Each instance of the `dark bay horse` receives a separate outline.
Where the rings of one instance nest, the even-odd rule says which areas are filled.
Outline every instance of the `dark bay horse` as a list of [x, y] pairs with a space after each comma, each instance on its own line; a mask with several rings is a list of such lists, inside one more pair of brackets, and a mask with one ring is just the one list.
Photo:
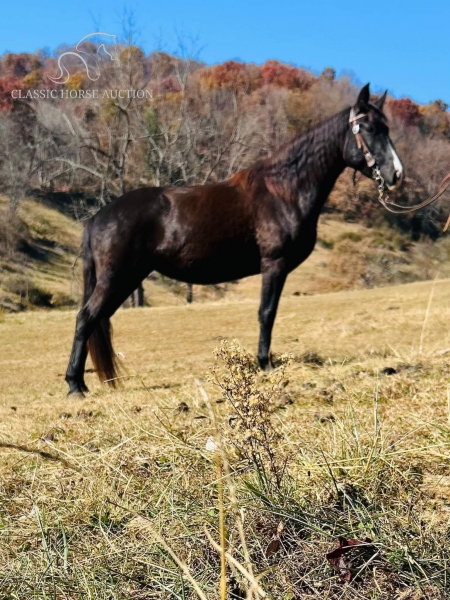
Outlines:
[[259, 312], [260, 332], [258, 359], [261, 368], [268, 369], [271, 335], [279, 300], [287, 275], [309, 256], [316, 242], [318, 219], [323, 206], [337, 179], [347, 166], [372, 177], [372, 167], [378, 167], [388, 189], [395, 189], [402, 181], [403, 169], [390, 138], [385, 116], [382, 111], [386, 94], [371, 104], [369, 85], [361, 90], [354, 107], [342, 111], [293, 141], [272, 156], [222, 182], [200, 186], [145, 188], [127, 193], [102, 209], [88, 221], [83, 237], [84, 279], [84, 296], [82, 308], [78, 314], [72, 352], [66, 375], [70, 394], [85, 392], [84, 373], [86, 358], [89, 351], [99, 377], [114, 384], [116, 362], [111, 339], [110, 318], [150, 272], [157, 271], [171, 278], [193, 284], [215, 284], [262, 273], [262, 292]]

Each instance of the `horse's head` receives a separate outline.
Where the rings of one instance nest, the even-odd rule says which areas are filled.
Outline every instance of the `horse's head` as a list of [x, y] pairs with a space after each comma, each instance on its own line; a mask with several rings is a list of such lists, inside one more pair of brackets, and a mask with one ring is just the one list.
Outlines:
[[372, 104], [369, 102], [370, 96], [369, 83], [360, 92], [356, 104], [350, 109], [349, 127], [345, 144], [344, 159], [348, 166], [359, 171], [368, 177], [372, 177], [374, 168], [378, 167], [386, 185], [390, 191], [400, 187], [404, 177], [404, 169], [389, 136], [389, 129], [387, 125], [387, 120], [383, 112], [383, 107], [386, 97], [386, 92]]

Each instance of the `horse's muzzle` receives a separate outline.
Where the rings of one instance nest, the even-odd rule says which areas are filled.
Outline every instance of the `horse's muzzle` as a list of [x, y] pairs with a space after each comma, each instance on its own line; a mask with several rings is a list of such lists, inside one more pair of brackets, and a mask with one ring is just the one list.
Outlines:
[[387, 187], [389, 191], [394, 191], [398, 189], [401, 185], [404, 177], [403, 170], [397, 170], [394, 175], [393, 180], [391, 184], [386, 183], [386, 187]]

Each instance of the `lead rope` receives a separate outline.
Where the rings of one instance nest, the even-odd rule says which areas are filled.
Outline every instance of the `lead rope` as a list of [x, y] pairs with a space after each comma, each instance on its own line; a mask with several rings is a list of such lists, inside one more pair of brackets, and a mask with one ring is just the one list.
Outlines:
[[[359, 125], [356, 121], [366, 116], [365, 114], [355, 115], [353, 107], [350, 112], [350, 116], [349, 121], [352, 127], [352, 131], [355, 136], [358, 148], [363, 150], [365, 159], [367, 164], [372, 170], [372, 177], [377, 185], [378, 195], [378, 200], [383, 207], [390, 212], [396, 214], [407, 214], [416, 211], [429, 205], [437, 200], [447, 189], [450, 185], [450, 173], [445, 176], [439, 185], [437, 190], [434, 194], [424, 201], [414, 206], [408, 207], [397, 204], [389, 200], [389, 197], [385, 190], [385, 182], [378, 165], [361, 135]], [[450, 213], [443, 230], [445, 233], [450, 225]]]
[[[439, 185], [437, 190], [434, 194], [424, 201], [414, 206], [408, 207], [397, 204], [389, 200], [389, 196], [385, 192], [385, 183], [377, 164], [373, 167], [372, 176], [377, 183], [378, 195], [378, 199], [384, 208], [390, 212], [396, 214], [407, 214], [416, 211], [429, 205], [437, 200], [447, 189], [450, 185], [450, 173], [445, 176]], [[445, 233], [450, 225], [450, 214], [443, 230]]]

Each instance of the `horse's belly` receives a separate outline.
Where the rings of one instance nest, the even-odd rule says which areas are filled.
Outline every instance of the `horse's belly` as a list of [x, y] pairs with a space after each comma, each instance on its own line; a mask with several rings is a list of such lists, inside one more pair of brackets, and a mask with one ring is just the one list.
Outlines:
[[258, 248], [252, 245], [246, 246], [237, 245], [236, 247], [230, 247], [221, 251], [209, 252], [199, 255], [188, 248], [175, 255], [166, 255], [159, 258], [154, 269], [164, 275], [180, 281], [196, 284], [214, 284], [227, 282], [243, 278], [260, 272], [260, 257]]

